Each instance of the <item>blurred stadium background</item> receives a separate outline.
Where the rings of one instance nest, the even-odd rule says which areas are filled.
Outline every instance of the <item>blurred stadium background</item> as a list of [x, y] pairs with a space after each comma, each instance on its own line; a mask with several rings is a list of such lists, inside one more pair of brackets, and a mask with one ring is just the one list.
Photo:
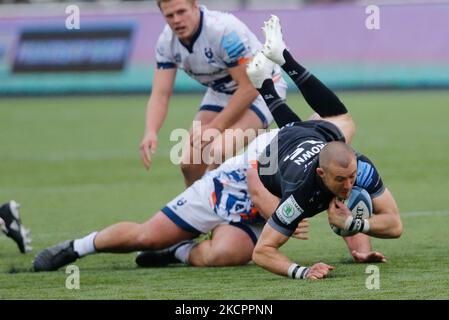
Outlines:
[[[416, 1], [220, 0], [198, 1], [209, 8], [230, 11], [242, 19], [262, 40], [261, 25], [271, 14], [278, 14], [284, 27], [285, 38], [290, 49], [307, 67], [332, 88], [340, 90], [339, 95], [351, 111], [358, 125], [354, 147], [370, 156], [382, 173], [385, 182], [395, 195], [402, 213], [406, 233], [397, 241], [373, 239], [374, 248], [386, 254], [389, 263], [381, 265], [381, 290], [366, 290], [365, 265], [351, 264], [344, 244], [329, 228], [325, 213], [311, 220], [311, 240], [306, 242], [290, 241], [284, 249], [287, 254], [307, 265], [319, 260], [337, 266], [330, 279], [320, 282], [296, 282], [270, 274], [252, 264], [246, 267], [202, 269], [180, 267], [136, 271], [132, 255], [104, 255], [86, 258], [76, 263], [81, 269], [81, 290], [66, 290], [64, 272], [36, 274], [30, 272], [32, 256], [39, 250], [60, 241], [82, 235], [121, 220], [144, 221], [184, 188], [179, 169], [170, 162], [170, 132], [175, 128], [188, 127], [197, 109], [204, 89], [179, 72], [168, 118], [159, 135], [159, 147], [149, 174], [140, 163], [138, 148], [143, 131], [145, 108], [150, 91], [154, 65], [154, 45], [164, 23], [154, 1], [94, 1], [0, 0], [0, 203], [13, 199], [22, 203], [22, 219], [32, 229], [35, 252], [24, 256], [19, 254], [14, 243], [0, 234], [0, 299], [19, 298], [170, 299], [449, 299], [449, 266], [447, 225], [449, 178], [449, 141], [448, 137], [449, 97], [449, 1]], [[380, 31], [365, 28], [366, 7], [373, 4], [380, 7]], [[290, 82], [289, 102], [305, 119], [311, 112]], [[80, 30], [67, 30], [65, 26], [69, 4], [80, 8]]]
[[[285, 0], [281, 2], [273, 0], [244, 0], [222, 1], [211, 0], [201, 2], [213, 9], [222, 9], [233, 12], [250, 26], [261, 39], [260, 25], [272, 13], [279, 15], [285, 30], [285, 37], [291, 50], [297, 56], [330, 86], [343, 89], [449, 87], [449, 19], [449, 1], [375, 1]], [[154, 65], [154, 44], [164, 24], [163, 20], [154, 1], [115, 1], [111, 0], [76, 2], [67, 1], [55, 2], [44, 0], [2, 0], [0, 7], [0, 95], [90, 93], [148, 93], [151, 87], [152, 72]], [[380, 11], [380, 30], [368, 30], [365, 25], [368, 14], [364, 11], [368, 4], [378, 4]], [[69, 14], [65, 12], [66, 6], [77, 4], [80, 10], [80, 30], [67, 30], [65, 23]], [[184, 74], [179, 73], [176, 90], [186, 92], [202, 90], [201, 86], [188, 79]]]

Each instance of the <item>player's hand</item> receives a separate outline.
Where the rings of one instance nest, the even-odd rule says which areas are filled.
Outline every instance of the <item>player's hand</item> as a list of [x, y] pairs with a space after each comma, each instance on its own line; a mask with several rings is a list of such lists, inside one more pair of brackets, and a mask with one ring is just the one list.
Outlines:
[[212, 142], [220, 135], [220, 131], [217, 129], [213, 127], [206, 125], [200, 125], [202, 126], [194, 127], [190, 136], [190, 143], [193, 148], [198, 149], [202, 149], [206, 146]]
[[293, 234], [293, 237], [297, 239], [303, 240], [307, 240], [309, 239], [308, 235], [309, 227], [309, 223], [307, 218], [301, 220]]
[[321, 263], [317, 263], [311, 267], [310, 268], [307, 274], [306, 278], [314, 280], [321, 279], [326, 277], [330, 271], [335, 269], [335, 267], [319, 262]]
[[140, 145], [140, 152], [141, 158], [146, 169], [149, 170], [151, 164], [152, 158], [151, 160], [151, 155], [155, 153], [157, 148], [158, 139], [157, 138], [157, 134], [154, 132], [148, 131], [150, 132], [146, 132]]
[[345, 223], [348, 217], [352, 215], [350, 210], [349, 209], [344, 203], [344, 202], [336, 198], [334, 198], [330, 203], [327, 211], [328, 213], [328, 217], [329, 223], [341, 229], [345, 229]]
[[351, 253], [353, 258], [355, 262], [364, 263], [387, 262], [386, 258], [382, 253], [378, 252], [359, 252], [355, 250], [354, 249]]

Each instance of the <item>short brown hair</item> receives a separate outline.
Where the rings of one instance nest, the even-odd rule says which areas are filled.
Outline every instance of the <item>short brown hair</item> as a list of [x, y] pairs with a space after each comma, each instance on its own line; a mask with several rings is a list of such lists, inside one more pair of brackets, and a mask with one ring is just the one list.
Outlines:
[[356, 159], [356, 155], [353, 149], [349, 145], [344, 142], [340, 141], [332, 141], [325, 145], [321, 151], [319, 157], [319, 166], [322, 168], [328, 168], [331, 163], [334, 163], [341, 167], [347, 168], [352, 161]]
[[[158, 0], [156, 1], [159, 8], [161, 8], [161, 4], [165, 2], [169, 2], [173, 0]], [[197, 1], [195, 0], [187, 0], [187, 1], [192, 3], [190, 4], [193, 4]]]

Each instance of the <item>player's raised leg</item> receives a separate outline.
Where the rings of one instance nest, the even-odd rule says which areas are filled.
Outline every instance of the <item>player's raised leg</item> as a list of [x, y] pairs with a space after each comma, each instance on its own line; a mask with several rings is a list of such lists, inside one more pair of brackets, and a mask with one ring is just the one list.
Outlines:
[[264, 100], [270, 111], [278, 127], [282, 127], [288, 123], [302, 121], [297, 114], [293, 112], [285, 102], [279, 95], [276, 90], [271, 76], [275, 64], [265, 56], [262, 52], [258, 52], [252, 61], [247, 65], [247, 73], [253, 85], [258, 91]]
[[[318, 79], [295, 60], [286, 47], [283, 37], [280, 23], [278, 17], [272, 16], [263, 28], [266, 38], [262, 51], [265, 56], [272, 61], [280, 65], [285, 72], [289, 75], [303, 95], [306, 101], [310, 106], [319, 116], [322, 119], [333, 123], [342, 130], [347, 142], [350, 143], [355, 132], [355, 125], [351, 116], [344, 105], [335, 94]], [[268, 96], [262, 92], [272, 93], [272, 89], [269, 83], [264, 84], [259, 91], [263, 97]]]
[[142, 224], [131, 222], [121, 222], [113, 225], [98, 232], [93, 232], [82, 238], [66, 241], [49, 248], [45, 249], [38, 254], [33, 263], [34, 271], [53, 271], [78, 259], [91, 254], [104, 252], [115, 253], [124, 253], [142, 250], [151, 249], [155, 250], [168, 247], [182, 240], [194, 238], [197, 234], [180, 228], [162, 212], [158, 212], [154, 217]]

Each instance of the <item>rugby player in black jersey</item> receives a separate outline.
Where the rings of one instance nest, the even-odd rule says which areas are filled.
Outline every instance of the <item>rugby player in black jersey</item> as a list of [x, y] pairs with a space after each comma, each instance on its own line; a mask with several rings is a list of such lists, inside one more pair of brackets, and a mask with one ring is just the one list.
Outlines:
[[[302, 266], [292, 261], [280, 252], [279, 248], [288, 240], [301, 220], [327, 210], [329, 223], [341, 229], [358, 233], [345, 239], [355, 261], [364, 262], [385, 262], [385, 258], [381, 253], [371, 251], [369, 236], [384, 238], [398, 238], [402, 233], [402, 225], [397, 205], [390, 191], [385, 187], [379, 174], [372, 162], [365, 156], [354, 151], [349, 145], [355, 132], [355, 126], [351, 117], [344, 105], [335, 94], [297, 62], [288, 51], [282, 38], [281, 26], [277, 17], [273, 15], [263, 28], [266, 38], [262, 52], [258, 53], [248, 66], [247, 72], [253, 84], [265, 100], [277, 124], [281, 129], [259, 159], [259, 168], [248, 173], [248, 183], [254, 205], [266, 205], [271, 193], [281, 199], [280, 203], [273, 201], [273, 214], [264, 228], [253, 253], [253, 259], [257, 264], [271, 272], [297, 279], [319, 279], [324, 277], [335, 267], [322, 263], [317, 263], [310, 267]], [[316, 113], [315, 120], [303, 121], [289, 108], [276, 92], [271, 79], [272, 71], [275, 63], [281, 66], [296, 84], [307, 102]], [[364, 188], [370, 195], [373, 205], [373, 216], [368, 219], [353, 218], [350, 211], [343, 202], [350, 196], [353, 185]]]

